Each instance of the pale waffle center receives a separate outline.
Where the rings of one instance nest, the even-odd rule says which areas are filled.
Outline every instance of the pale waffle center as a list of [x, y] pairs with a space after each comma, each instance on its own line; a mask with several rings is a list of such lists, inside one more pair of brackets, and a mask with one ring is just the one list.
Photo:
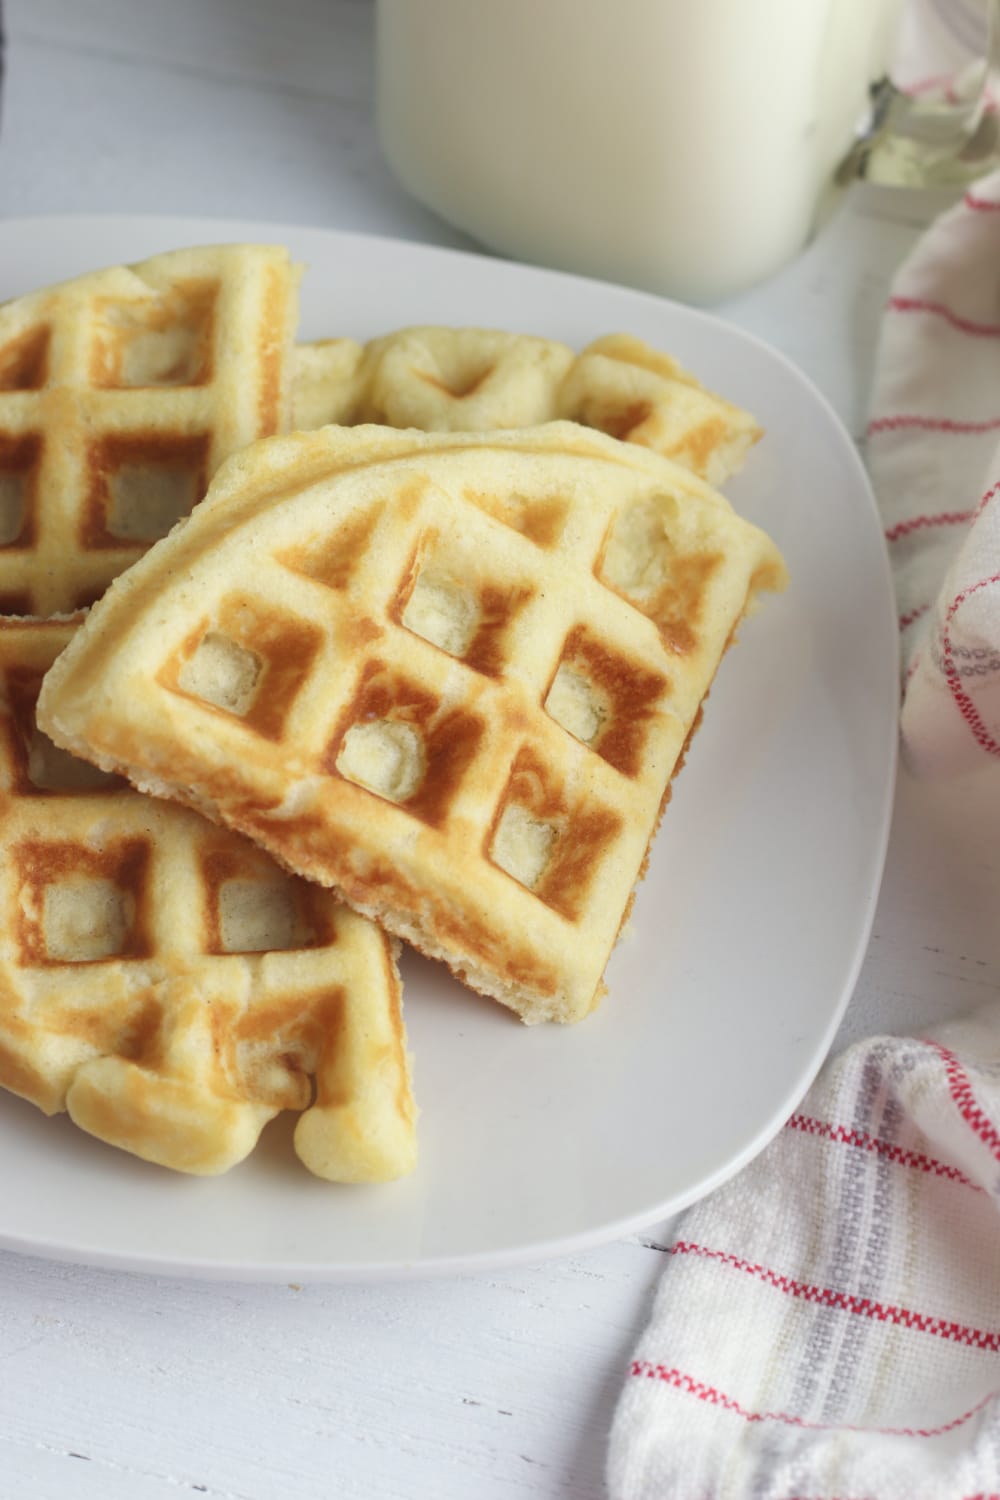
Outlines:
[[200, 498], [199, 475], [188, 468], [125, 462], [109, 479], [109, 503], [107, 529], [111, 534], [124, 540], [153, 541], [165, 535], [179, 519], [188, 514]]
[[27, 501], [27, 480], [22, 472], [0, 472], [0, 546], [10, 545], [20, 537], [24, 526]]
[[605, 695], [598, 692], [586, 676], [564, 662], [560, 664], [544, 704], [547, 714], [583, 744], [592, 745], [609, 719], [609, 706]]
[[230, 953], [273, 951], [285, 951], [306, 946], [311, 939], [311, 932], [301, 915], [297, 901], [288, 881], [280, 879], [269, 881], [233, 879], [221, 884], [218, 894], [218, 912], [222, 949]]
[[36, 725], [29, 741], [27, 757], [27, 773], [32, 784], [41, 791], [91, 790], [108, 786], [118, 781], [115, 776], [57, 746]]
[[534, 890], [548, 866], [557, 836], [557, 829], [552, 825], [534, 816], [525, 808], [515, 803], [507, 806], [501, 815], [490, 849], [492, 861], [529, 890]]
[[218, 286], [212, 279], [174, 285], [162, 298], [129, 302], [109, 300], [99, 310], [94, 351], [94, 373], [97, 384], [122, 388], [139, 388], [159, 386], [190, 386], [203, 383], [211, 374], [211, 345]]
[[260, 657], [218, 632], [210, 632], [204, 636], [193, 655], [182, 666], [178, 675], [178, 684], [181, 690], [240, 717], [248, 713], [255, 699], [263, 667]]
[[412, 798], [422, 783], [426, 767], [426, 757], [422, 737], [413, 726], [399, 721], [378, 720], [353, 725], [346, 734], [336, 762], [337, 769], [342, 776], [393, 802], [402, 803]]
[[198, 376], [201, 360], [200, 340], [197, 329], [190, 326], [180, 326], [160, 331], [149, 330], [139, 333], [126, 342], [122, 352], [120, 367], [121, 383], [126, 386], [173, 385], [191, 384]]
[[414, 633], [452, 655], [461, 657], [465, 655], [476, 631], [480, 612], [478, 602], [473, 594], [447, 578], [438, 576], [427, 570], [419, 575], [401, 617], [402, 623]]
[[112, 881], [81, 876], [72, 876], [64, 880], [50, 883], [44, 888], [42, 926], [45, 949], [50, 960], [74, 963], [89, 962], [123, 953], [131, 927], [134, 911], [134, 898]]
[[640, 597], [656, 590], [668, 577], [674, 556], [674, 550], [664, 526], [660, 509], [649, 501], [631, 506], [618, 519], [610, 535], [603, 561], [603, 574], [607, 582], [627, 595]]

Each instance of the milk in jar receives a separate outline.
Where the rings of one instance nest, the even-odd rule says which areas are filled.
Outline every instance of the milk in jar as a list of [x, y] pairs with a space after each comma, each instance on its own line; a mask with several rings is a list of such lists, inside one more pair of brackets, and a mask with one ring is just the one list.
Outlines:
[[885, 71], [899, 0], [377, 0], [378, 115], [381, 140], [392, 167], [415, 196], [491, 248], [521, 258], [701, 301], [717, 300], [768, 275], [804, 245], [822, 193], [868, 111], [869, 85]]

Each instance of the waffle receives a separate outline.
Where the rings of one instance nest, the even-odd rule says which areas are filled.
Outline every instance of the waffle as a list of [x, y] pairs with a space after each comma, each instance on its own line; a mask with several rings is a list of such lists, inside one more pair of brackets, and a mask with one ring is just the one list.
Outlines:
[[430, 431], [477, 431], [531, 426], [557, 417], [557, 391], [574, 358], [569, 347], [543, 338], [475, 328], [413, 327], [360, 344], [344, 337], [296, 346], [294, 357], [292, 426], [306, 431], [329, 423], [352, 425], [372, 423]]
[[619, 334], [602, 337], [584, 349], [569, 372], [559, 392], [559, 415], [658, 453], [684, 466], [713, 485], [722, 484], [741, 467], [749, 450], [762, 434], [751, 415], [707, 390], [675, 361], [631, 336]]
[[114, 586], [46, 678], [38, 711], [51, 738], [155, 793], [188, 801], [257, 841], [291, 869], [338, 890], [349, 903], [530, 1020], [576, 1021], [591, 1009], [679, 759], [723, 652], [758, 589], [782, 586], [784, 565], [769, 539], [690, 473], [650, 453], [563, 422], [534, 429], [481, 435], [399, 433], [381, 427], [334, 428], [261, 443], [224, 466], [203, 506]]
[[282, 1109], [301, 1111], [294, 1142], [302, 1162], [321, 1177], [347, 1181], [390, 1178], [409, 1170], [414, 1160], [413, 1117], [394, 957], [386, 937], [323, 890], [289, 876], [250, 843], [177, 806], [152, 800], [59, 750], [35, 727], [34, 704], [43, 673], [74, 633], [72, 623], [0, 622], [0, 912], [0, 1084], [52, 1114], [65, 1109], [83, 1130], [147, 1159], [189, 1173], [223, 1172], [252, 1150], [264, 1124]]
[[103, 270], [17, 299], [0, 307], [0, 614], [48, 616], [85, 607], [200, 499], [222, 460], [256, 438], [286, 430], [290, 411], [291, 347], [297, 313], [297, 274], [283, 248], [233, 245], [170, 252], [133, 267]]
[[292, 358], [292, 406], [291, 425], [293, 429], [311, 430], [331, 423], [349, 425], [355, 421], [360, 398], [363, 345], [349, 338], [331, 338], [294, 346]]
[[370, 422], [429, 431], [480, 431], [530, 426], [562, 417], [669, 456], [715, 486], [737, 471], [761, 432], [751, 415], [708, 391], [674, 361], [630, 335], [611, 335], [593, 342], [577, 356], [564, 344], [530, 336], [472, 328], [414, 327], [362, 344], [345, 337], [296, 347], [293, 393], [293, 427], [306, 430], [332, 423], [351, 425]]

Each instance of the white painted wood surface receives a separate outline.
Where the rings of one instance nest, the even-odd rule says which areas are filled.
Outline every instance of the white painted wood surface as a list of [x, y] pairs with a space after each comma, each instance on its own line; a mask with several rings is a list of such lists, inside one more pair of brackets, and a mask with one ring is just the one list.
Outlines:
[[[0, 1500], [163, 1500], [191, 1493], [226, 1500], [337, 1496], [344, 1500], [598, 1500], [606, 1436], [628, 1357], [662, 1266], [660, 1225], [646, 1235], [518, 1273], [387, 1287], [261, 1287], [144, 1279], [0, 1254]], [[0, 211], [7, 215], [96, 211], [226, 214], [359, 229], [446, 244], [468, 243], [399, 191], [379, 157], [371, 119], [371, 11], [367, 0], [7, 0], [8, 66], [0, 141]], [[1000, 982], [1000, 809], [995, 769], [947, 786], [926, 787], [901, 777], [886, 877], [867, 960], [837, 1045], [877, 1030], [910, 1030], [994, 995]], [[854, 192], [805, 256], [774, 281], [727, 306], [726, 314], [784, 350], [814, 378], [857, 434], [862, 428], [878, 318], [889, 276], [934, 205], [928, 200]]]

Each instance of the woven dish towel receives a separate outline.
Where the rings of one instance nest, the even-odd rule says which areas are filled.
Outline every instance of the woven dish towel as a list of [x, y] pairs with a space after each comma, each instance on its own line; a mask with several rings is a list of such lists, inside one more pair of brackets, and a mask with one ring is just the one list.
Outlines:
[[883, 513], [899, 604], [904, 680], [901, 723], [903, 752], [914, 773], [934, 775], [969, 769], [1000, 755], [1000, 173], [984, 180], [934, 226], [899, 272], [884, 320], [868, 443], [869, 469]]
[[[735, 1179], [686, 1214], [666, 1254], [666, 1269], [616, 1410], [608, 1457], [609, 1500], [1000, 1500], [1000, 1001], [971, 1017], [917, 1038], [876, 1038], [858, 1044], [828, 1064], [776, 1139]], [[948, 774], [1000, 756], [1000, 180], [1000, 174], [984, 180], [930, 230], [898, 274], [884, 321], [867, 454], [894, 564], [904, 653], [902, 727], [906, 759], [918, 772]]]

